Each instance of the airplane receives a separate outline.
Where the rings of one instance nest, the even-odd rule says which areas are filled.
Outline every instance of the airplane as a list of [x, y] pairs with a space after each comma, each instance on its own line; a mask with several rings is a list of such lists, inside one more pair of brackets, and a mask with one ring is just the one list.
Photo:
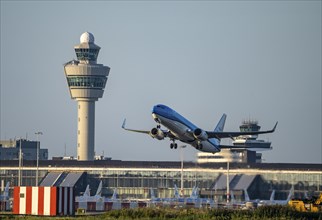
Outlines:
[[113, 194], [111, 198], [106, 198], [101, 195], [102, 193], [102, 181], [100, 181], [98, 188], [95, 195], [91, 196], [90, 193], [90, 189], [88, 184], [86, 188], [86, 189], [82, 196], [76, 196], [75, 201], [78, 202], [78, 207], [87, 210], [88, 206], [87, 202], [91, 202], [96, 204], [96, 210], [100, 210], [100, 211], [104, 210], [104, 203], [107, 202], [111, 203], [112, 204], [111, 209], [120, 209], [121, 207], [121, 200], [119, 199], [117, 199], [117, 190], [115, 187]]
[[169, 198], [158, 198], [156, 197], [153, 189], [151, 187], [150, 190], [151, 197], [150, 201], [153, 202], [162, 202], [166, 204], [169, 203], [174, 203], [172, 202], [180, 203], [184, 204], [185, 202], [190, 201], [191, 203], [192, 199], [194, 201], [198, 199], [199, 198], [198, 193], [198, 187], [193, 187], [192, 191], [189, 197], [185, 197], [187, 198], [180, 196], [180, 194], [178, 188], [176, 184], [174, 184], [174, 193], [173, 197]]
[[192, 190], [190, 197], [186, 198], [185, 204], [186, 206], [198, 208], [203, 207], [209, 207], [213, 208], [215, 203], [213, 199], [205, 198], [200, 198], [199, 193], [198, 194], [199, 189], [196, 185]]
[[100, 181], [100, 182], [95, 195], [91, 196], [90, 193], [90, 189], [88, 184], [82, 196], [78, 196], [76, 197], [77, 201], [82, 202], [93, 201], [97, 201], [101, 199], [103, 197], [101, 196], [102, 190], [102, 181]]
[[[291, 199], [294, 193], [294, 187], [293, 185], [289, 191], [288, 197], [284, 200], [274, 200], [274, 195], [275, 195], [274, 193], [273, 198], [270, 198], [272, 199], [268, 201], [264, 200], [259, 201], [258, 205], [283, 205], [287, 205], [288, 203]], [[272, 191], [275, 192], [275, 190]]]
[[6, 186], [5, 187], [2, 195], [0, 195], [0, 201], [8, 201], [9, 199], [9, 190], [10, 182], [7, 182]]
[[156, 197], [154, 192], [153, 188], [150, 188], [150, 191], [151, 197], [150, 201], [153, 203], [161, 202], [163, 200], [160, 198]]
[[[219, 152], [223, 148], [234, 148], [234, 146], [226, 145], [220, 145], [220, 140], [223, 138], [232, 138], [237, 137], [243, 135], [255, 135], [268, 133], [272, 133], [274, 132], [278, 122], [277, 122], [272, 130], [262, 131], [233, 132], [225, 132], [223, 131], [226, 119], [226, 114], [223, 114], [221, 118], [213, 131], [206, 131], [196, 126], [188, 120], [182, 116], [174, 110], [167, 106], [162, 104], [158, 104], [153, 107], [152, 112], [152, 116], [158, 125], [149, 131], [145, 130], [140, 130], [125, 128], [126, 120], [125, 118], [122, 125], [122, 127], [124, 130], [146, 134], [150, 135], [153, 138], [160, 140], [167, 138], [169, 138], [171, 142], [170, 147], [172, 149], [176, 149], [177, 145], [176, 141], [180, 141], [190, 145], [196, 149], [205, 152], [210, 152], [214, 153]], [[168, 130], [161, 129], [161, 125], [165, 126]]]
[[247, 189], [244, 189], [245, 202], [250, 202], [261, 203], [259, 202], [265, 203], [269, 203], [274, 201], [275, 191], [274, 189], [272, 192], [269, 200], [261, 200], [259, 199], [251, 200], [248, 194]]
[[292, 186], [289, 192], [288, 196], [286, 200], [274, 200], [275, 194], [275, 190], [272, 191], [271, 195], [269, 200], [259, 200], [261, 199], [250, 200], [249, 196], [246, 189], [244, 189], [245, 197], [245, 202], [254, 202], [258, 204], [258, 206], [276, 205], [284, 205], [288, 204], [288, 203], [292, 197], [294, 193], [294, 186]]

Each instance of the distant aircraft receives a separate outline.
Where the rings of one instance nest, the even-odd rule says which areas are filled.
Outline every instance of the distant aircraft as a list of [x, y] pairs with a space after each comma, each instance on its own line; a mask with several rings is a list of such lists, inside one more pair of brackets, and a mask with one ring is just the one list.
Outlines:
[[[288, 197], [284, 200], [274, 200], [274, 195], [276, 194], [272, 195], [271, 200], [267, 201], [268, 200], [263, 200], [259, 201], [258, 205], [287, 205], [290, 200], [291, 200], [294, 193], [294, 187], [293, 185], [289, 191]], [[275, 190], [272, 191], [275, 193]]]
[[185, 197], [180, 196], [180, 194], [178, 188], [176, 184], [174, 184], [174, 193], [173, 197], [169, 198], [157, 198], [154, 193], [154, 191], [151, 187], [150, 189], [151, 199], [152, 202], [160, 202], [169, 203], [173, 202], [184, 203], [188, 201], [194, 201], [198, 199], [199, 198], [198, 193], [198, 187], [193, 187], [192, 191], [190, 196], [185, 198]]
[[151, 199], [149, 200], [153, 203], [160, 202], [163, 200], [161, 198], [157, 198], [155, 195], [153, 188], [150, 188]]
[[98, 187], [96, 194], [93, 196], [90, 195], [90, 189], [88, 184], [85, 190], [85, 191], [82, 196], [77, 196], [76, 199], [77, 202], [82, 202], [93, 201], [97, 201], [102, 198], [101, 194], [102, 188], [102, 181], [101, 181]]
[[274, 200], [275, 194], [275, 190], [272, 191], [271, 195], [269, 200], [259, 200], [261, 199], [250, 200], [249, 196], [246, 189], [244, 189], [245, 197], [245, 202], [250, 202], [248, 201], [254, 202], [258, 204], [258, 206], [276, 205], [284, 205], [288, 204], [288, 203], [292, 197], [294, 193], [294, 186], [292, 186], [289, 192], [288, 196], [286, 200]]
[[265, 203], [272, 202], [274, 200], [275, 192], [275, 190], [272, 191], [271, 195], [269, 200], [261, 200], [259, 199], [251, 200], [248, 194], [247, 189], [244, 189], [245, 202], [253, 202], [257, 203], [262, 202], [267, 202]]
[[[219, 152], [223, 148], [233, 148], [236, 146], [224, 145], [220, 145], [220, 140], [223, 138], [232, 138], [237, 137], [243, 135], [256, 135], [261, 134], [270, 133], [274, 132], [277, 125], [277, 122], [272, 130], [264, 131], [231, 132], [223, 132], [226, 118], [226, 114], [223, 114], [217, 125], [213, 131], [206, 131], [196, 126], [189, 121], [171, 108], [161, 104], [153, 106], [152, 112], [152, 116], [158, 125], [149, 131], [145, 130], [140, 130], [130, 129], [125, 127], [126, 120], [125, 118], [121, 128], [129, 131], [147, 134], [156, 139], [161, 140], [168, 138], [172, 141], [170, 145], [170, 149], [176, 149], [177, 145], [176, 140], [186, 143], [201, 151], [214, 153]], [[167, 130], [161, 129], [161, 124], [169, 129]]]
[[2, 195], [0, 195], [0, 201], [8, 201], [9, 199], [9, 190], [10, 182], [7, 182], [7, 183], [4, 190]]
[[104, 210], [104, 204], [105, 202], [109, 202], [112, 203], [111, 209], [120, 209], [121, 207], [121, 200], [117, 199], [117, 190], [115, 187], [113, 194], [111, 198], [106, 198], [101, 195], [102, 193], [102, 181], [100, 181], [98, 188], [95, 195], [91, 196], [90, 193], [90, 189], [88, 184], [86, 188], [86, 189], [82, 196], [76, 196], [75, 200], [78, 202], [78, 207], [87, 210], [88, 206], [87, 202], [91, 202], [96, 204], [96, 210]]

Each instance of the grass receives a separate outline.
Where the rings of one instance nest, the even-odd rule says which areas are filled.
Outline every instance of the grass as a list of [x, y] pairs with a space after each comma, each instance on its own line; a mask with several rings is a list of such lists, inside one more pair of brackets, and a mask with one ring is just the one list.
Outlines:
[[10, 214], [0, 214], [0, 219], [25, 219], [29, 220], [50, 219], [60, 220], [68, 219], [97, 220], [95, 219], [118, 220], [132, 220], [136, 219], [147, 220], [163, 220], [167, 219], [180, 220], [206, 220], [210, 219], [215, 220], [234, 220], [241, 219], [268, 220], [275, 219], [273, 220], [296, 219], [307, 220], [313, 219], [322, 220], [322, 213], [299, 212], [287, 206], [268, 206], [264, 207], [260, 207], [254, 210], [242, 210], [220, 209], [198, 209], [190, 208], [192, 209], [182, 208], [178, 209], [164, 208], [143, 208], [129, 209], [113, 210], [102, 213], [87, 213], [83, 215], [77, 215], [74, 217], [55, 217], [33, 216], [18, 216]]

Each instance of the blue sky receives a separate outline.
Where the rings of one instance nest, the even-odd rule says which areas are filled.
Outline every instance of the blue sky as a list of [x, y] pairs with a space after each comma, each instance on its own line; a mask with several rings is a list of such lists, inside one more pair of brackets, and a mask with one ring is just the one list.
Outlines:
[[[70, 98], [62, 64], [76, 58], [73, 46], [79, 43], [79, 37], [86, 30], [94, 34], [96, 44], [102, 47], [97, 62], [111, 67], [110, 74], [103, 98], [96, 103], [95, 153], [123, 160], [180, 160], [179, 151], [170, 150], [168, 141], [158, 141], [143, 135], [125, 132], [121, 128], [122, 121], [126, 116], [128, 128], [150, 129], [156, 125], [151, 116], [152, 106], [159, 103], [168, 105], [205, 130], [211, 130], [224, 112], [228, 115], [225, 130], [237, 130], [243, 119], [257, 119], [263, 129], [270, 129], [279, 120], [276, 132], [259, 138], [272, 142], [273, 150], [262, 154], [266, 162], [322, 163], [321, 129], [321, 1], [129, 1], [52, 1], [48, 2], [34, 1], [1, 1], [1, 97], [0, 139], [24, 137], [36, 141], [35, 131], [42, 131], [41, 146], [49, 149], [50, 157], [64, 154], [65, 145], [67, 154], [76, 156], [77, 128], [77, 103]], [[185, 160], [195, 160], [196, 149], [185, 148]]]

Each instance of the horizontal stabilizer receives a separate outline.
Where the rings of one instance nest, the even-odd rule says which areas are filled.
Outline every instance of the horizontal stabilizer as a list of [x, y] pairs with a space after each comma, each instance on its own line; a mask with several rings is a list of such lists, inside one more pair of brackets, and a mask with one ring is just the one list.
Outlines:
[[215, 138], [219, 139], [226, 138], [232, 138], [245, 135], [256, 135], [260, 134], [273, 133], [275, 130], [277, 126], [278, 122], [276, 122], [275, 127], [274, 125], [273, 129], [265, 131], [256, 131], [238, 132], [220, 132], [212, 131], [214, 132], [208, 131], [207, 132], [208, 138]]

